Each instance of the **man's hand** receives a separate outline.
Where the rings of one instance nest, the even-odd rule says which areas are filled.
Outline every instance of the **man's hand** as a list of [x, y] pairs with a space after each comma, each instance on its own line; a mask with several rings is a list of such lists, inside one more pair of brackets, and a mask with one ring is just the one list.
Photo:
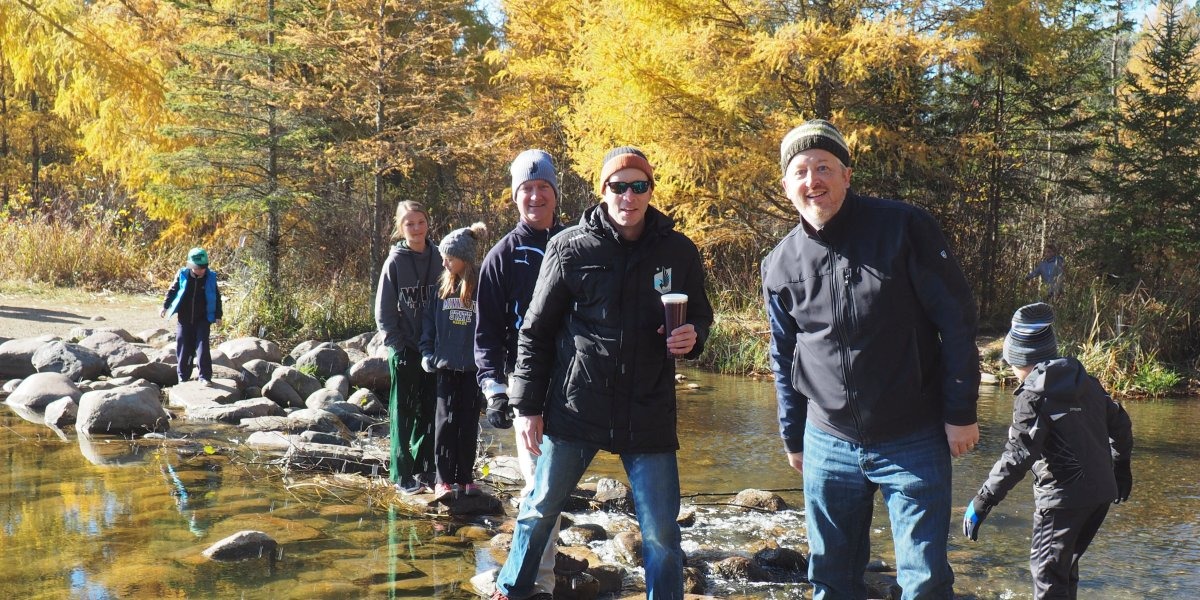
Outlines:
[[[688, 354], [694, 347], [698, 337], [694, 325], [689, 322], [674, 329], [666, 340], [666, 343], [669, 353], [680, 356]], [[664, 334], [665, 326], [660, 326], [657, 331], [661, 334]]]
[[164, 308], [160, 309], [159, 314], [160, 318], [166, 318], [167, 314], [167, 309]]
[[540, 445], [542, 441], [543, 431], [543, 419], [542, 415], [532, 415], [528, 416], [518, 416], [514, 419], [513, 423], [516, 429], [516, 435], [520, 441], [532, 456], [541, 456]]
[[789, 452], [787, 454], [789, 465], [803, 475], [803, 455], [800, 451], [795, 453]]
[[975, 497], [967, 506], [963, 521], [963, 534], [973, 541], [977, 541], [980, 527], [990, 512], [992, 506], [985, 503], [979, 497]]
[[957, 457], [973, 449], [978, 442], [980, 437], [978, 423], [964, 426], [959, 426], [948, 424], [945, 425], [945, 431], [952, 457]]
[[506, 393], [497, 393], [489, 397], [486, 414], [488, 422], [495, 428], [500, 429], [510, 429], [513, 425], [513, 421], [511, 417], [511, 410], [509, 406], [509, 399]]
[[511, 409], [509, 405], [509, 399], [507, 395], [507, 385], [498, 382], [494, 379], [489, 378], [484, 380], [481, 389], [487, 401], [487, 420], [496, 429], [507, 429], [512, 427]]

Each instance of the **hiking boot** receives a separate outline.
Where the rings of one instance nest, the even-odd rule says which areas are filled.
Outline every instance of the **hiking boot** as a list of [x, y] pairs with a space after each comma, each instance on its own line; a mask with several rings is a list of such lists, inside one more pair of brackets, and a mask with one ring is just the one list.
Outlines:
[[396, 491], [404, 495], [412, 495], [430, 492], [428, 487], [415, 478], [407, 477], [402, 479], [399, 483], [395, 484]]

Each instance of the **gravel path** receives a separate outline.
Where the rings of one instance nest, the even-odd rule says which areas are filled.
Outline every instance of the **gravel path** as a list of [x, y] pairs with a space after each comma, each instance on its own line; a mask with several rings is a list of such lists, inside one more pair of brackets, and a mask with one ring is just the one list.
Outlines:
[[49, 334], [64, 336], [74, 327], [119, 327], [133, 334], [152, 328], [173, 328], [174, 322], [158, 318], [158, 313], [162, 300], [160, 296], [147, 294], [137, 295], [102, 292], [98, 293], [69, 289], [5, 289], [0, 292], [0, 341]]

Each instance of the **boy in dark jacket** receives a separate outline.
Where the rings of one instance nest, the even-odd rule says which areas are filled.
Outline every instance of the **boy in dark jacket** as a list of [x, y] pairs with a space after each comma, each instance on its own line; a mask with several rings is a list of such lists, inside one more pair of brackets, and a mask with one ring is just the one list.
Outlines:
[[1111, 399], [1095, 378], [1089, 376], [1077, 359], [1058, 356], [1051, 307], [1043, 302], [1018, 308], [1013, 318], [1011, 329], [1004, 342], [1004, 358], [1023, 382], [1015, 391], [1013, 418], [1004, 452], [992, 468], [990, 475], [966, 510], [963, 522], [964, 535], [975, 541], [982, 521], [1032, 467], [1035, 474], [1034, 488], [1035, 506], [1030, 563], [1036, 599], [1077, 598], [1078, 562], [1106, 517], [1110, 504], [1128, 500], [1132, 485], [1130, 458], [1133, 444], [1130, 418], [1120, 405]]
[[199, 381], [205, 385], [212, 380], [212, 365], [210, 351], [210, 326], [222, 318], [221, 298], [215, 272], [208, 269], [208, 253], [202, 248], [197, 247], [189, 251], [186, 266], [179, 271], [167, 293], [160, 314], [163, 319], [173, 314], [178, 316], [176, 337], [177, 375], [180, 383], [188, 380], [191, 376], [194, 364], [199, 368]]

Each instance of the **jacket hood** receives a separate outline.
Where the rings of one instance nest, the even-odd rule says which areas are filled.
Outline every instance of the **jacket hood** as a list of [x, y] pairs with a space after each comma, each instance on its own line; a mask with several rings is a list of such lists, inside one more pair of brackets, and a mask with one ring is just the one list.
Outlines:
[[404, 240], [400, 241], [392, 245], [389, 254], [394, 257], [405, 255], [421, 256], [430, 252], [430, 248], [435, 247], [435, 245], [427, 236], [426, 241], [426, 249], [421, 252], [417, 252], [410, 248]]
[[[620, 242], [620, 235], [607, 216], [605, 203], [601, 203], [591, 207], [586, 210], [580, 220], [580, 225], [590, 230]], [[665, 234], [674, 230], [674, 223], [673, 219], [649, 204], [646, 209], [645, 222], [645, 229], [640, 239], [644, 239], [648, 236]]]
[[1051, 396], [1061, 398], [1073, 396], [1076, 390], [1081, 389], [1081, 385], [1084, 379], [1088, 377], [1086, 370], [1077, 359], [1069, 357], [1061, 357], [1037, 364], [1022, 385], [1021, 390], [1028, 391], [1041, 395]]

